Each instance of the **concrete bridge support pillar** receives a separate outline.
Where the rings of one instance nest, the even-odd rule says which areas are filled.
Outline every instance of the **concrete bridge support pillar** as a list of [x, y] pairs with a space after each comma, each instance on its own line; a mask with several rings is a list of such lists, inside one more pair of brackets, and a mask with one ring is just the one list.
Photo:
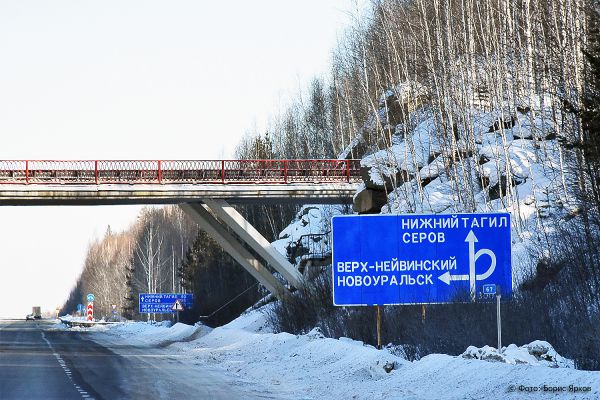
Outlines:
[[216, 219], [202, 204], [196, 203], [185, 203], [180, 205], [183, 211], [187, 213], [202, 229], [221, 245], [223, 249], [227, 252], [245, 269], [253, 276], [268, 290], [274, 295], [281, 299], [289, 294], [288, 289], [272, 275], [270, 271], [255, 257], [230, 233], [225, 229], [221, 222]]
[[236, 210], [224, 200], [218, 199], [203, 199], [203, 201], [210, 210], [258, 254], [271, 266], [284, 277], [291, 286], [298, 288], [302, 283], [302, 274], [280, 253], [273, 247], [269, 241], [265, 238]]

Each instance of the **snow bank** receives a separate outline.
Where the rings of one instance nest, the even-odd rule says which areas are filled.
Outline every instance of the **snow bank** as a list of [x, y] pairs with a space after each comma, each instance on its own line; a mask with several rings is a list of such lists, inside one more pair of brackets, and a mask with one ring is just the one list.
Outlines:
[[85, 326], [77, 326], [67, 327], [67, 330], [71, 331], [92, 332], [102, 332], [108, 330], [108, 325], [103, 325], [97, 324], [99, 325]]
[[[242, 376], [244, 380], [259, 381], [267, 380], [268, 384], [278, 386], [292, 398], [322, 398], [328, 395], [332, 387], [339, 385], [352, 388], [362, 385], [368, 387], [373, 382], [386, 378], [388, 372], [408, 362], [386, 351], [378, 351], [362, 342], [344, 338], [337, 340], [324, 337], [317, 328], [305, 335], [297, 335], [269, 332], [261, 312], [253, 311], [227, 325], [213, 330], [208, 334], [190, 343], [173, 345], [172, 347], [195, 355], [198, 360], [220, 367], [237, 376]], [[345, 398], [349, 396], [343, 395], [335, 398]]]
[[[163, 352], [186, 355], [178, 361], [189, 364], [189, 369], [200, 363], [210, 365], [245, 383], [270, 386], [281, 398], [298, 399], [371, 399], [375, 398], [406, 399], [450, 399], [483, 398], [531, 399], [556, 398], [600, 399], [600, 373], [575, 370], [571, 361], [559, 356], [548, 342], [536, 341], [524, 346], [509, 345], [499, 354], [491, 347], [470, 347], [460, 356], [433, 354], [414, 362], [409, 362], [386, 349], [378, 350], [359, 341], [346, 338], [335, 339], [327, 338], [316, 328], [304, 335], [271, 332], [262, 309], [248, 312], [223, 327], [211, 329], [199, 323], [194, 326], [179, 324], [170, 327], [138, 322], [111, 326], [108, 331], [96, 335], [110, 335], [113, 343], [123, 341], [132, 344], [161, 346]], [[569, 392], [569, 385], [582, 389], [577, 393]]]
[[[281, 392], [289, 394], [289, 398], [319, 399], [323, 398], [340, 399], [405, 398], [416, 399], [521, 398], [525, 394], [530, 398], [545, 398], [549, 393], [542, 390], [544, 385], [558, 387], [573, 385], [584, 388], [591, 387], [590, 391], [577, 393], [577, 399], [591, 399], [600, 397], [600, 374], [574, 370], [572, 362], [558, 355], [548, 342], [538, 341], [519, 347], [511, 345], [504, 348], [501, 362], [487, 362], [488, 357], [469, 357], [464, 354], [493, 354], [495, 349], [470, 347], [463, 355], [458, 357], [436, 354], [427, 356], [418, 361], [410, 362], [393, 354], [386, 349], [378, 350], [361, 342], [346, 338], [337, 339], [325, 338], [317, 328], [305, 335], [275, 334], [268, 328], [263, 311], [252, 311], [224, 326], [213, 330], [198, 339], [187, 343], [176, 343], [170, 346], [171, 350], [193, 355], [195, 359], [223, 369], [245, 381], [264, 382], [278, 387]], [[532, 393], [533, 387], [542, 388], [539, 392]]]
[[470, 346], [467, 349], [461, 356], [466, 359], [475, 359], [496, 362], [502, 362], [510, 364], [522, 364], [538, 366], [544, 366], [556, 368], [574, 368], [574, 362], [559, 355], [548, 342], [538, 340], [526, 345], [519, 347], [514, 344], [502, 348], [502, 352], [498, 352], [496, 348], [485, 346], [481, 348]]
[[171, 327], [169, 321], [164, 321], [161, 323], [135, 322], [128, 322], [111, 325], [107, 328], [106, 332], [112, 336], [126, 340], [141, 345], [147, 345], [151, 346], [164, 345], [174, 342], [191, 340], [196, 337], [211, 331], [211, 328], [199, 323], [192, 325], [177, 323]]

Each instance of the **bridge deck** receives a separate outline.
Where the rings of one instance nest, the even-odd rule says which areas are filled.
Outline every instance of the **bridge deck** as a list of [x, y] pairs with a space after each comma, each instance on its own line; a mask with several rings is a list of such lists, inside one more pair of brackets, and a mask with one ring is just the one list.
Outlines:
[[106, 160], [44, 161], [36, 160], [0, 160], [0, 205], [105, 204], [161, 204], [199, 201], [204, 198], [222, 199], [232, 203], [269, 202], [336, 203], [349, 201], [354, 193], [356, 183], [360, 181], [360, 160], [191, 160], [183, 161], [148, 160], [128, 161]]

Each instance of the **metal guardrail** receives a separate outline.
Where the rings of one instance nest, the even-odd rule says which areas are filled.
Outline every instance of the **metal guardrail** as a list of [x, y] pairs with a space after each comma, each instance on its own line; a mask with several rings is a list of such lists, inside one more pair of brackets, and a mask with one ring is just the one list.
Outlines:
[[116, 324], [119, 322], [99, 321], [89, 321], [75, 320], [71, 320], [60, 318], [58, 319], [64, 324], [69, 326], [70, 327], [76, 326], [81, 327], [89, 327], [97, 325], [109, 325]]
[[293, 263], [298, 263], [303, 261], [324, 259], [330, 256], [332, 252], [331, 245], [330, 230], [329, 232], [316, 234], [307, 234], [303, 235], [295, 242], [295, 246], [292, 247], [288, 259]]
[[0, 184], [66, 184], [89, 185], [114, 184], [217, 184], [329, 183], [359, 182], [360, 178], [360, 160], [333, 160], [153, 160], [74, 160], [70, 161], [50, 160], [0, 160]]

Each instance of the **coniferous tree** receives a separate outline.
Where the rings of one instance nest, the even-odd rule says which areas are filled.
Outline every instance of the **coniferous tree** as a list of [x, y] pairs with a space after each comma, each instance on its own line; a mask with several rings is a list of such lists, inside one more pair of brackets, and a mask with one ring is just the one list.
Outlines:
[[199, 231], [194, 242], [188, 250], [179, 270], [185, 292], [194, 293], [194, 307], [182, 314], [183, 321], [194, 322], [202, 317], [209, 316], [202, 321], [212, 326], [217, 326], [229, 322], [246, 309], [256, 303], [264, 294], [252, 276], [242, 268], [226, 253], [203, 231]]

